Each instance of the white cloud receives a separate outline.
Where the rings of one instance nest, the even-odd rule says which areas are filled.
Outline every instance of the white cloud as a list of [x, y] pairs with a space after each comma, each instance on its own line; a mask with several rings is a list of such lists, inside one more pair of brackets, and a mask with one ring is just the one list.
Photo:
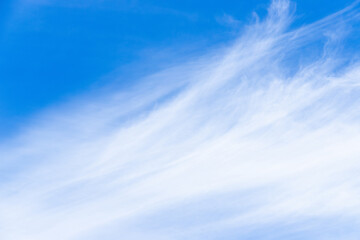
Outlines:
[[[94, 99], [88, 98], [45, 113], [18, 137], [2, 145], [0, 171], [4, 174], [0, 182], [0, 239], [89, 239], [108, 230], [114, 233], [107, 239], [198, 239], [206, 232], [243, 228], [260, 229], [265, 224], [270, 224], [289, 219], [293, 222], [316, 218], [323, 219], [341, 217], [358, 223], [360, 204], [359, 175], [360, 165], [359, 88], [360, 71], [358, 63], [341, 64], [341, 55], [326, 49], [327, 53], [300, 66], [288, 60], [301, 57], [301, 47], [325, 37], [325, 33], [334, 30], [339, 19], [345, 25], [358, 20], [356, 9], [351, 8], [299, 29], [287, 30], [291, 20], [288, 1], [274, 1], [269, 10], [269, 18], [247, 28], [234, 45], [193, 62], [148, 77], [136, 88]], [[169, 222], [168, 209], [177, 209], [182, 224]], [[185, 223], [193, 221], [194, 213], [199, 212], [198, 221], [189, 226]], [[200, 200], [210, 205], [203, 208], [195, 203]], [[188, 218], [181, 208], [188, 212]], [[215, 214], [213, 208], [220, 210]]]

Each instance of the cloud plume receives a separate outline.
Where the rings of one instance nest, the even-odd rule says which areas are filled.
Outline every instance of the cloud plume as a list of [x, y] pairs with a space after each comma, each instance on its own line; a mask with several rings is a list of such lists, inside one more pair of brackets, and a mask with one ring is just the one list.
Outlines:
[[207, 55], [148, 76], [130, 89], [113, 90], [105, 96], [87, 97], [44, 112], [17, 136], [0, 144], [0, 239], [54, 240], [73, 239], [346, 239], [355, 239], [360, 233], [356, 227], [360, 222], [360, 67], [357, 52], [347, 48], [347, 37], [357, 30], [354, 26], [359, 20], [359, 9], [356, 3], [317, 22], [295, 28], [291, 26], [294, 4], [284, 0], [273, 0], [265, 19], [244, 27], [238, 39], [229, 46], [211, 52]]

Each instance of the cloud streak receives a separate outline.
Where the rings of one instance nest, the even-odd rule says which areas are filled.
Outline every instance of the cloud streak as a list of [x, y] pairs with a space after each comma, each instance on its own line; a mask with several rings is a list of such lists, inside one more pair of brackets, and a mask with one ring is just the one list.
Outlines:
[[266, 19], [245, 27], [240, 37], [229, 47], [213, 51], [206, 56], [146, 77], [131, 89], [116, 91], [97, 98], [89, 97], [43, 113], [16, 138], [2, 143], [0, 170], [0, 235], [1, 239], [188, 239], [251, 239], [255, 236], [260, 239], [300, 239], [305, 233], [308, 239], [354, 239], [360, 232], [353, 225], [360, 221], [359, 156], [360, 128], [359, 123], [360, 91], [360, 66], [355, 52], [350, 56], [342, 46], [347, 36], [351, 34], [350, 25], [359, 20], [359, 10], [356, 4], [317, 22], [293, 30], [290, 26], [293, 17], [291, 10], [293, 6], [287, 1], [278, 0], [272, 2]]

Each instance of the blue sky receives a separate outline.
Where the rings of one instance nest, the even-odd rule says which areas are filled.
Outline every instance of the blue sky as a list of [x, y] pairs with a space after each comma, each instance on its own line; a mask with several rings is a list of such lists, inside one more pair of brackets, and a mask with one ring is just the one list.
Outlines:
[[21, 0], [0, 2], [0, 239], [8, 240], [119, 240], [208, 240], [253, 240], [257, 239], [296, 240], [357, 240], [360, 235], [360, 146], [360, 3], [350, 1], [293, 1], [283, 0], [261, 1], [207, 1]]
[[[252, 21], [252, 13], [256, 12], [262, 18], [265, 14], [269, 1], [234, 1], [228, 0], [212, 1], [116, 1], [112, 0], [100, 1], [80, 1], [15, 0], [11, 1], [1, 1], [0, 36], [0, 118], [2, 138], [12, 134], [31, 117], [43, 109], [93, 89], [115, 82], [121, 86], [130, 84], [141, 76], [188, 58], [217, 45], [232, 41], [237, 35], [242, 27]], [[349, 5], [352, 1], [329, 1], [321, 0], [317, 1], [301, 0], [296, 2], [296, 18], [293, 26], [297, 26], [318, 20]]]

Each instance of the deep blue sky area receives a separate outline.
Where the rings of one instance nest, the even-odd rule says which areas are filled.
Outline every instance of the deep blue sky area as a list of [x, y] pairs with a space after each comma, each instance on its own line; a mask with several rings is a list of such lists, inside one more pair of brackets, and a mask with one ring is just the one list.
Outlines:
[[[0, 138], [11, 134], [30, 117], [45, 108], [102, 85], [118, 70], [116, 80], [121, 84], [130, 84], [135, 75], [146, 74], [147, 71], [154, 71], [164, 63], [168, 64], [184, 55], [203, 51], [207, 48], [233, 39], [238, 29], [251, 20], [252, 12], [256, 11], [261, 17], [265, 14], [269, 1], [258, 0], [254, 1], [248, 0], [171, 0], [96, 0], [19, 0], [7, 1], [1, 0], [0, 5]], [[339, 1], [319, 0], [299, 0], [296, 4], [297, 8], [295, 25], [305, 24], [321, 18], [346, 6], [353, 2], [346, 0]], [[239, 22], [236, 24], [229, 24], [224, 16], [231, 16]]]

